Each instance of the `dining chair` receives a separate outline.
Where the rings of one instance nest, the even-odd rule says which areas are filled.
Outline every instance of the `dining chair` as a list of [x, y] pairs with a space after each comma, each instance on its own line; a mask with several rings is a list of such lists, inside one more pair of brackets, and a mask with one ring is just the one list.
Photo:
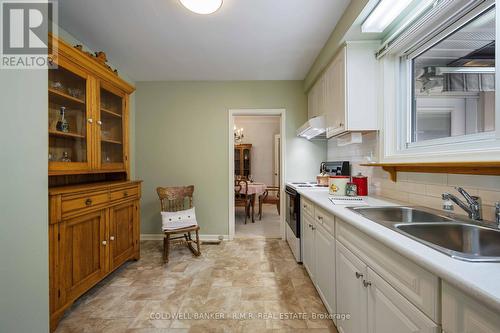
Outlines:
[[247, 222], [247, 220], [250, 215], [250, 210], [252, 199], [251, 201], [251, 196], [248, 195], [248, 181], [240, 179], [235, 179], [235, 207], [245, 207], [245, 225]]
[[[201, 253], [200, 247], [199, 232], [200, 227], [197, 224], [186, 227], [176, 229], [174, 228], [170, 229], [167, 222], [167, 226], [163, 226], [164, 238], [164, 242], [163, 259], [166, 264], [169, 260], [169, 252], [170, 246], [185, 244], [195, 256], [199, 256]], [[158, 187], [156, 190], [159, 197], [162, 212], [180, 212], [193, 207], [193, 199], [194, 185], [189, 186], [171, 187]], [[195, 232], [195, 240], [192, 239], [191, 232]], [[196, 250], [193, 246], [193, 243], [196, 244]]]
[[[277, 208], [278, 214], [279, 216], [280, 214], [280, 190], [279, 186], [267, 186], [267, 188], [259, 197], [259, 220], [262, 220], [263, 212], [262, 208], [263, 204], [275, 204]], [[272, 193], [272, 195], [268, 194]]]

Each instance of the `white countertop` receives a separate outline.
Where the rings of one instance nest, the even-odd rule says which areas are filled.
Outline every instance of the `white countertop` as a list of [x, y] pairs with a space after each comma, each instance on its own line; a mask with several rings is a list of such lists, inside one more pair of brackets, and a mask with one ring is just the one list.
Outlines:
[[[296, 190], [302, 195], [316, 204], [375, 239], [408, 258], [461, 290], [465, 293], [500, 312], [500, 263], [472, 263], [454, 259], [433, 249], [361, 216], [347, 209], [347, 205], [335, 205], [330, 202], [328, 190], [312, 190], [300, 189]], [[397, 203], [374, 197], [365, 197], [366, 204], [372, 206], [399, 205]]]

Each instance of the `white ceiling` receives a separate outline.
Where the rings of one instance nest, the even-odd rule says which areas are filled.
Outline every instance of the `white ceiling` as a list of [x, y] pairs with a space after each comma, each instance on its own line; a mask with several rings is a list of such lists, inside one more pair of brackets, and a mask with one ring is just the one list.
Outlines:
[[94, 50], [104, 50], [111, 62], [132, 78], [139, 81], [160, 80], [290, 80], [303, 79], [347, 6], [350, 0], [225, 0], [221, 9], [215, 14], [204, 16], [189, 12], [176, 0], [59, 0], [59, 25]]

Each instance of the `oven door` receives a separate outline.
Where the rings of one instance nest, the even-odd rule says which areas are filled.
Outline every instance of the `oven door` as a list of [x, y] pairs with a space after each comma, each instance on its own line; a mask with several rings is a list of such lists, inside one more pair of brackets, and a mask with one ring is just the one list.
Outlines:
[[286, 221], [290, 228], [293, 232], [296, 238], [300, 238], [300, 195], [292, 188], [287, 186], [285, 189], [286, 195]]

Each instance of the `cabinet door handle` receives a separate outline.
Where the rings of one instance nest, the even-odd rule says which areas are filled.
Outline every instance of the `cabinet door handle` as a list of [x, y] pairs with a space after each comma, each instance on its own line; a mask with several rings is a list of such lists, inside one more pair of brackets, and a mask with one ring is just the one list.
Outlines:
[[102, 125], [102, 121], [100, 120], [98, 120], [97, 123], [98, 125]]
[[316, 230], [316, 227], [312, 226], [312, 230]]
[[93, 123], [93, 119], [91, 118], [89, 118], [87, 119], [88, 123]]
[[317, 216], [317, 219], [321, 221], [323, 220], [323, 217], [321, 216]]
[[110, 241], [114, 241], [115, 239], [115, 237], [114, 236], [110, 236]]
[[107, 245], [107, 241], [105, 240], [103, 240], [102, 243], [102, 245], [106, 246]]
[[356, 272], [355, 275], [358, 280], [360, 278], [363, 277], [363, 274], [362, 274], [358, 272]]
[[312, 224], [309, 223], [308, 225], [311, 229], [313, 227]]
[[366, 288], [372, 285], [373, 284], [369, 281], [363, 280], [363, 286]]
[[88, 206], [92, 205], [92, 201], [89, 197], [85, 202], [86, 205]]

